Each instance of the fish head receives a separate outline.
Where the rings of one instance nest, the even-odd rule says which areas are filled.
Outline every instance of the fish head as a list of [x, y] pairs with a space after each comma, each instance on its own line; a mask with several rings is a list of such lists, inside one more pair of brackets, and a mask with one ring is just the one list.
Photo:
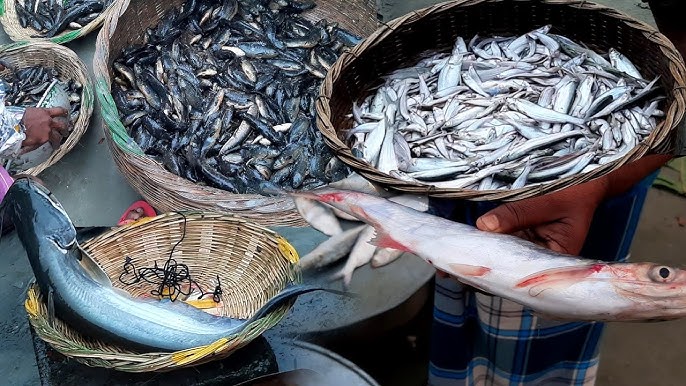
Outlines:
[[609, 266], [613, 274], [611, 282], [616, 292], [625, 298], [631, 300], [633, 304], [627, 309], [626, 314], [627, 319], [653, 320], [669, 320], [686, 317], [686, 270], [653, 263], [617, 263]]
[[524, 278], [514, 287], [527, 289], [531, 296], [545, 296], [552, 292], [584, 302], [590, 299], [598, 299], [597, 309], [599, 320], [635, 321], [657, 321], [677, 319], [686, 316], [686, 271], [672, 267], [650, 263], [618, 263], [592, 262], [544, 270]]
[[77, 248], [76, 241], [76, 231], [71, 220], [62, 206], [53, 194], [38, 180], [29, 176], [23, 176], [16, 179], [3, 200], [2, 205], [6, 215], [10, 216], [20, 239], [28, 251], [32, 246], [37, 247], [41, 244], [47, 242], [53, 243], [63, 250]]

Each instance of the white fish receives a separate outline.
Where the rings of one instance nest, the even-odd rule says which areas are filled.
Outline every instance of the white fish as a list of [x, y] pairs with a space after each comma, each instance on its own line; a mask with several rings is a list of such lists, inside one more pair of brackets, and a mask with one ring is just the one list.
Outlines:
[[438, 269], [456, 277], [459, 281], [488, 293], [514, 301], [540, 315], [561, 320], [592, 321], [648, 321], [676, 319], [686, 317], [686, 271], [653, 263], [619, 263], [585, 259], [552, 251], [512, 235], [483, 232], [473, 227], [414, 210], [378, 197], [352, 192], [322, 190], [299, 194], [318, 199], [359, 218], [376, 229], [377, 235], [373, 243], [379, 247], [407, 251], [420, 257]]
[[363, 225], [359, 225], [329, 238], [320, 244], [307, 254], [301, 257], [298, 264], [304, 270], [321, 268], [325, 266], [333, 263], [347, 255], [348, 255], [363, 229], [367, 227]]
[[388, 248], [377, 248], [371, 260], [370, 265], [373, 268], [379, 268], [387, 265], [398, 259], [402, 256], [404, 252], [399, 250]]
[[609, 53], [610, 61], [613, 67], [637, 79], [643, 79], [640, 73], [633, 63], [625, 56], [614, 48], [610, 48]]
[[344, 288], [348, 289], [354, 272], [358, 268], [370, 262], [375, 252], [376, 247], [370, 243], [374, 236], [375, 232], [374, 228], [368, 225], [364, 225], [363, 229], [355, 243], [343, 268], [341, 268], [338, 272], [331, 276], [331, 280], [343, 279]]
[[340, 224], [337, 218], [329, 207], [318, 202], [304, 198], [295, 198], [295, 205], [298, 211], [305, 221], [313, 228], [323, 233], [328, 236], [332, 236], [343, 232]]

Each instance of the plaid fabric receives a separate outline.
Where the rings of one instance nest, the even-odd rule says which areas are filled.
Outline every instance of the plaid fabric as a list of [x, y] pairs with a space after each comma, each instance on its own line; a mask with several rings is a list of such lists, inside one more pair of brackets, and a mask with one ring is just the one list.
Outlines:
[[[565, 385], [594, 386], [599, 360], [599, 344], [604, 328], [604, 323], [560, 322], [539, 318], [517, 304], [504, 299], [477, 292], [453, 279], [436, 277], [435, 298], [429, 373], [429, 386], [457, 385], [496, 386]], [[581, 255], [585, 257], [610, 261], [620, 261], [627, 258], [646, 195], [656, 175], [657, 171], [624, 195], [605, 202], [597, 210]], [[492, 203], [460, 203], [433, 200], [432, 207], [434, 214], [473, 224], [479, 216], [496, 206]]]

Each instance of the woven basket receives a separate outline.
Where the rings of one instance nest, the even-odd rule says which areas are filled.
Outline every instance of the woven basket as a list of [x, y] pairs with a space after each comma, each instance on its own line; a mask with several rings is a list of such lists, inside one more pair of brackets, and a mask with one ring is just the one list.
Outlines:
[[[682, 120], [686, 106], [686, 70], [681, 56], [669, 40], [649, 25], [611, 8], [586, 1], [552, 0], [516, 1], [489, 0], [462, 0], [443, 3], [407, 14], [388, 23], [340, 58], [326, 76], [317, 103], [317, 125], [336, 154], [354, 170], [371, 180], [396, 190], [439, 197], [478, 200], [516, 200], [543, 194], [587, 181], [610, 172], [646, 154], [649, 150], [663, 152], [673, 146], [675, 130]], [[396, 69], [416, 63], [421, 53], [427, 51], [447, 52], [452, 48], [457, 37], [471, 38], [477, 32], [480, 36], [521, 34], [550, 23], [554, 32], [584, 43], [591, 48], [605, 52], [611, 47], [618, 49], [632, 60], [648, 79], [661, 75], [660, 83], [667, 95], [666, 116], [650, 136], [621, 159], [584, 174], [560, 179], [550, 183], [513, 190], [484, 191], [460, 189], [443, 189], [402, 181], [380, 171], [365, 161], [355, 158], [338, 133], [350, 128], [353, 122], [348, 118], [354, 101], [370, 95], [370, 89], [381, 83], [381, 77]]]
[[[211, 187], [195, 184], [166, 170], [160, 163], [145, 155], [124, 128], [111, 95], [112, 75], [111, 64], [126, 46], [142, 42], [145, 28], [156, 25], [165, 12], [182, 4], [183, 0], [161, 1], [123, 0], [116, 5], [113, 12], [105, 21], [97, 41], [93, 64], [96, 77], [96, 90], [101, 106], [106, 128], [106, 137], [114, 159], [119, 169], [132, 186], [136, 190], [155, 207], [163, 211], [190, 209], [208, 210], [239, 214], [266, 226], [280, 225], [287, 226], [306, 226], [307, 224], [298, 213], [291, 198], [284, 197], [267, 197], [259, 195], [239, 195]], [[340, 26], [365, 37], [378, 27], [372, 0], [318, 1], [318, 7], [306, 14], [308, 18], [315, 20], [322, 17], [338, 22]]]
[[81, 93], [81, 108], [79, 116], [65, 142], [44, 162], [22, 173], [36, 176], [57, 162], [74, 148], [88, 128], [93, 110], [93, 88], [85, 65], [73, 51], [66, 47], [46, 41], [20, 42], [0, 47], [0, 60], [4, 60], [13, 67], [23, 67], [41, 65], [50, 68], [55, 68], [63, 78], [79, 81], [83, 86]]
[[[150, 267], [156, 262], [161, 267], [168, 258], [173, 246], [182, 238], [185, 221], [186, 237], [174, 250], [173, 259], [188, 266], [191, 277], [206, 289], [213, 287], [218, 274], [222, 287], [223, 316], [248, 318], [289, 283], [300, 283], [301, 279], [297, 264], [298, 254], [287, 241], [268, 229], [234, 216], [202, 212], [169, 213], [109, 231], [81, 245], [106, 272], [115, 286], [137, 296], [150, 293], [155, 286], [144, 282], [129, 286], [122, 284], [119, 280], [126, 257], [130, 257], [137, 268]], [[48, 318], [47, 307], [37, 288], [34, 284], [29, 290], [25, 306], [32, 326], [40, 338], [64, 355], [92, 367], [104, 367], [126, 372], [163, 372], [226, 358], [279, 322], [289, 310], [292, 303], [252, 323], [241, 333], [224, 338], [210, 345], [172, 353], [146, 353], [134, 352], [83, 336], [58, 319], [51, 325]]]
[[[0, 24], [2, 24], [4, 30], [13, 41], [21, 41], [48, 40], [58, 44], [63, 44], [82, 37], [99, 28], [107, 16], [112, 12], [113, 6], [120, 0], [115, 0], [111, 5], [102, 12], [92, 21], [81, 28], [76, 30], [66, 30], [51, 38], [34, 37], [39, 33], [31, 27], [23, 28], [19, 22], [16, 10], [16, 0], [0, 0]], [[19, 0], [24, 5], [26, 0]]]

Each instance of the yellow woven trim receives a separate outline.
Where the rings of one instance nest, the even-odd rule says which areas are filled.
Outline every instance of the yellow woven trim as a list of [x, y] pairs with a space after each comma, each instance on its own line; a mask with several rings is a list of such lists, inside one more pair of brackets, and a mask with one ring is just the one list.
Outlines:
[[287, 240], [280, 236], [279, 236], [277, 240], [279, 249], [289, 262], [293, 264], [298, 263], [299, 259], [299, 255], [295, 249]]
[[140, 219], [131, 223], [127, 224], [127, 226], [132, 227], [139, 226], [147, 223], [152, 221], [157, 217], [144, 217]]
[[216, 307], [219, 303], [215, 302], [213, 298], [205, 298], [207, 299], [195, 300], [187, 300], [184, 302], [196, 308], [201, 309], [208, 309]]
[[198, 360], [217, 351], [223, 346], [229, 342], [227, 338], [222, 338], [209, 345], [203, 347], [180, 351], [172, 355], [171, 360], [177, 365], [181, 366]]
[[33, 289], [29, 289], [27, 298], [25, 302], [25, 308], [27, 312], [31, 317], [36, 317], [38, 314], [40, 305], [36, 293]]

